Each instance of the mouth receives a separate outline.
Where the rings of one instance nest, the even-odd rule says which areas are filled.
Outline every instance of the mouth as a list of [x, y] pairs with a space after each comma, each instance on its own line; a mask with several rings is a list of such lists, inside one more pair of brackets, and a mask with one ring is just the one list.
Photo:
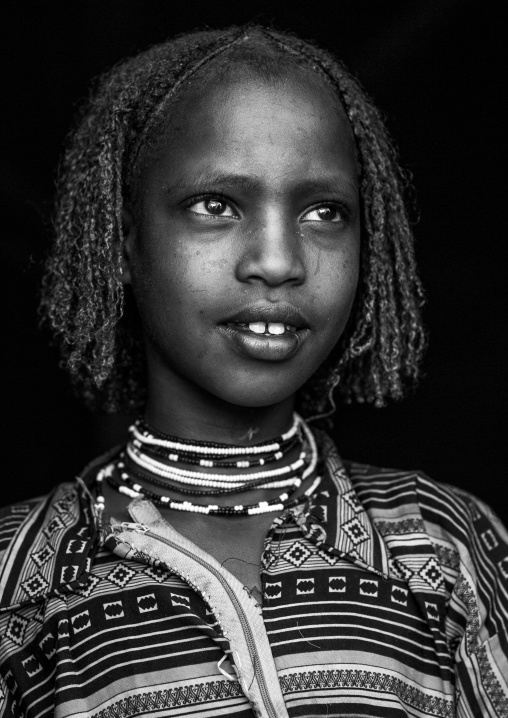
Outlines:
[[228, 322], [226, 326], [233, 329], [249, 332], [258, 336], [266, 336], [270, 337], [283, 335], [287, 333], [294, 333], [298, 331], [296, 326], [291, 325], [280, 322], [272, 322], [257, 321], [248, 323], [236, 322]]
[[224, 335], [232, 341], [236, 350], [252, 359], [267, 361], [284, 361], [293, 356], [300, 348], [311, 332], [307, 321], [299, 311], [291, 305], [283, 304], [272, 304], [270, 305], [259, 305], [245, 308], [219, 325]]
[[277, 303], [265, 304], [260, 303], [245, 307], [225, 319], [222, 323], [249, 330], [256, 334], [260, 334], [280, 335], [287, 331], [296, 331], [310, 327], [309, 323], [300, 310], [288, 303], [278, 302]]

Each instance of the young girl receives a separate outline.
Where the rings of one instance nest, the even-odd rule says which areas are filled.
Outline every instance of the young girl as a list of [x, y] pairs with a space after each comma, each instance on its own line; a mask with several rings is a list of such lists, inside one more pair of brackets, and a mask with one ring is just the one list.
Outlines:
[[2, 513], [0, 584], [0, 716], [310, 716], [508, 716], [508, 536], [488, 507], [457, 488], [436, 484], [419, 472], [402, 472], [342, 461], [330, 439], [314, 425], [335, 410], [334, 396], [379, 404], [402, 395], [405, 381], [417, 379], [424, 341], [420, 315], [422, 301], [395, 155], [379, 115], [359, 86], [331, 55], [290, 35], [258, 27], [192, 33], [159, 45], [114, 68], [99, 84], [71, 140], [61, 168], [54, 249], [47, 266], [42, 305], [79, 392], [90, 405], [111, 411], [139, 408], [141, 415], [123, 444], [90, 464], [76, 481], [59, 486], [50, 496], [10, 507]]

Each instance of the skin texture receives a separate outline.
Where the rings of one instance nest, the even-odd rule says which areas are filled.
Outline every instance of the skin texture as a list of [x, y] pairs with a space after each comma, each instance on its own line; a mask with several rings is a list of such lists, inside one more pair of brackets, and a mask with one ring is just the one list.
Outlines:
[[[304, 76], [271, 83], [237, 72], [234, 78], [215, 83], [195, 95], [189, 91], [173, 112], [168, 132], [139, 176], [136, 211], [125, 210], [125, 255], [124, 282], [131, 283], [146, 337], [149, 395], [146, 413], [148, 421], [163, 431], [186, 437], [242, 443], [259, 442], [288, 428], [295, 392], [317, 369], [340, 337], [348, 319], [357, 286], [360, 248], [358, 173], [353, 140], [346, 116], [328, 88], [313, 79], [312, 86]], [[241, 308], [290, 304], [303, 315], [307, 328], [304, 341], [290, 358], [283, 360], [260, 360], [244, 355], [224, 330], [224, 322]]]

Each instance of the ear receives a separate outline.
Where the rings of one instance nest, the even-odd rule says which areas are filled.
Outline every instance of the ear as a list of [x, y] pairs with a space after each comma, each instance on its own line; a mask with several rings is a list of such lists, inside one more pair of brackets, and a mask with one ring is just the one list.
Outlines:
[[133, 254], [134, 243], [136, 236], [136, 229], [133, 216], [132, 211], [125, 207], [123, 207], [121, 212], [122, 226], [122, 249], [123, 253], [122, 266], [122, 274], [121, 279], [124, 284], [132, 284], [131, 261]]

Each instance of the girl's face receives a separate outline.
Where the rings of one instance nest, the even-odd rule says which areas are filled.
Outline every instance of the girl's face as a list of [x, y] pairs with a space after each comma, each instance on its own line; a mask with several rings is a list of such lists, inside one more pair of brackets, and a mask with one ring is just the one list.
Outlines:
[[315, 82], [298, 78], [270, 83], [245, 75], [231, 80], [209, 83], [205, 91], [189, 93], [172, 112], [171, 126], [154, 157], [142, 171], [137, 187], [138, 207], [134, 218], [126, 211], [125, 268], [124, 281], [131, 283], [145, 332], [150, 390], [170, 394], [185, 387], [239, 406], [262, 407], [288, 401], [325, 359], [344, 330], [354, 299], [358, 275], [360, 247], [358, 171], [349, 123], [335, 98], [316, 76]]

